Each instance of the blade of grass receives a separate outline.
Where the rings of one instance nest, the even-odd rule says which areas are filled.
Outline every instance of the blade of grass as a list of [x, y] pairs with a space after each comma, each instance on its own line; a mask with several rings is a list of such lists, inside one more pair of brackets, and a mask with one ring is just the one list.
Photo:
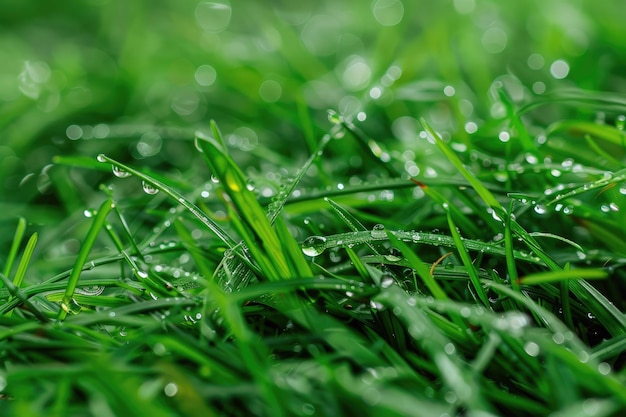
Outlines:
[[387, 235], [391, 244], [400, 250], [402, 254], [408, 261], [411, 266], [417, 273], [433, 296], [437, 299], [443, 300], [447, 300], [448, 296], [445, 292], [439, 285], [432, 275], [430, 271], [424, 263], [419, 257], [408, 245], [398, 238], [391, 232], [387, 230]]
[[606, 271], [602, 269], [570, 269], [568, 270], [550, 271], [537, 273], [526, 275], [520, 278], [519, 283], [526, 285], [536, 285], [545, 283], [565, 281], [568, 280], [591, 279], [604, 279], [608, 277], [608, 275]]
[[504, 235], [505, 243], [505, 257], [506, 261], [507, 271], [509, 275], [509, 280], [513, 289], [519, 292], [518, 274], [513, 251], [513, 242], [511, 226], [511, 220], [513, 204], [513, 200], [509, 205], [509, 210], [505, 218], [505, 231]]
[[470, 257], [466, 247], [455, 224], [449, 211], [447, 211], [447, 216], [450, 229], [455, 245], [464, 265], [465, 265], [470, 278], [470, 280], [480, 300], [486, 307], [490, 306], [488, 297], [482, 285], [475, 267]]
[[[270, 261], [267, 265], [268, 278], [273, 279], [287, 278], [292, 275], [289, 270], [281, 245], [265, 213], [262, 209], [255, 196], [247, 187], [247, 182], [243, 174], [228, 154], [226, 148], [220, 144], [224, 140], [212, 138], [197, 131], [196, 138], [205, 160], [215, 176], [221, 180], [238, 214], [241, 218], [247, 233], [246, 245], [252, 251], [254, 246]], [[219, 138], [221, 138], [216, 126], [212, 123], [213, 134]], [[239, 231], [243, 233], [243, 227]]]
[[66, 287], [61, 306], [62, 307], [59, 311], [58, 320], [64, 320], [69, 310], [69, 305], [71, 304], [73, 295], [79, 280], [82, 269], [85, 264], [98, 235], [105, 225], [107, 215], [112, 210], [114, 205], [113, 201], [109, 198], [103, 202], [99, 208], [97, 213], [83, 242], [77, 257]]
[[97, 159], [101, 162], [105, 162], [117, 167], [129, 173], [145, 182], [155, 188], [163, 192], [171, 198], [178, 204], [183, 206], [205, 226], [211, 231], [230, 248], [234, 247], [236, 243], [218, 224], [213, 221], [197, 207], [172, 188], [159, 181], [128, 166], [118, 162], [100, 153]]
[[5, 265], [2, 272], [4, 276], [9, 276], [11, 271], [24, 235], [26, 227], [26, 220], [20, 216], [18, 223], [12, 242], [11, 247], [8, 254]]
[[21, 287], [24, 278], [32, 256], [36, 246], [38, 238], [38, 234], [34, 233], [29, 239], [24, 250], [22, 257], [19, 263], [14, 277], [13, 282], [17, 287]]
[[515, 109], [513, 104], [503, 87], [496, 90], [499, 98], [503, 104], [506, 111], [507, 117], [512, 127], [516, 132], [520, 140], [521, 145], [526, 152], [535, 154], [536, 148], [527, 130]]
[[[4, 274], [0, 274], [0, 279], [8, 291], [14, 299], [20, 301], [18, 302], [24, 303], [33, 314], [40, 322], [45, 323], [49, 321], [48, 317], [40, 311], [38, 307], [33, 304], [29, 299], [28, 295], [24, 294], [19, 287], [15, 286]], [[3, 311], [9, 311], [4, 314], [8, 317], [10, 317], [16, 302], [12, 306], [8, 303], [3, 306]], [[13, 329], [9, 329], [10, 335], [13, 335]]]

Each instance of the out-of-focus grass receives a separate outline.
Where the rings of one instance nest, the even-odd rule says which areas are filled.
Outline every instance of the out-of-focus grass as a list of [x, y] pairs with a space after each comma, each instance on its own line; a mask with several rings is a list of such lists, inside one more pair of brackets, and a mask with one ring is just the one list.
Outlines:
[[7, 1], [0, 22], [0, 279], [0, 409], [8, 415], [478, 415], [571, 415], [618, 416], [626, 407], [624, 383], [624, 265], [626, 261], [624, 202], [625, 41], [621, 33], [626, 14], [619, 2], [585, 3], [554, 0], [504, 3], [464, 0], [427, 3], [392, 0], [328, 2], [246, 1], [127, 3], [95, 0], [57, 3]]

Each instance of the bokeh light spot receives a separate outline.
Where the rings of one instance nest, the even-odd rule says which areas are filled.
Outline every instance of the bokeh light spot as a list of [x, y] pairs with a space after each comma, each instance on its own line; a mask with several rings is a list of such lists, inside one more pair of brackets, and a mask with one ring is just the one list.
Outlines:
[[569, 73], [570, 68], [567, 62], [563, 60], [555, 60], [550, 67], [550, 72], [553, 77], [557, 79], [564, 79]]
[[219, 2], [202, 2], [197, 5], [194, 12], [197, 23], [202, 29], [208, 32], [220, 32], [226, 29], [230, 22], [232, 14], [232, 9], [229, 0], [223, 0]]
[[216, 80], [217, 74], [215, 68], [210, 65], [200, 65], [196, 70], [194, 75], [196, 82], [200, 85], [205, 87], [213, 84]]
[[383, 26], [395, 26], [401, 22], [404, 15], [404, 4], [399, 0], [376, 0], [372, 6], [372, 11], [377, 21]]

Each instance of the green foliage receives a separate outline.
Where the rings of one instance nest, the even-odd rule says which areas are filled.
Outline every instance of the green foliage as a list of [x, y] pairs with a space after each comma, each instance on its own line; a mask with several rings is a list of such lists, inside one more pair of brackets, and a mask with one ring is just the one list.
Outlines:
[[626, 411], [625, 223], [626, 99], [620, 92], [624, 84], [624, 9], [619, 2], [512, 1], [500, 4], [485, 1], [417, 2], [394, 0], [327, 2], [265, 2], [222, 0], [211, 2], [9, 2], [0, 19], [0, 212], [0, 415], [14, 416], [289, 416], [293, 415], [442, 416], [620, 416]]

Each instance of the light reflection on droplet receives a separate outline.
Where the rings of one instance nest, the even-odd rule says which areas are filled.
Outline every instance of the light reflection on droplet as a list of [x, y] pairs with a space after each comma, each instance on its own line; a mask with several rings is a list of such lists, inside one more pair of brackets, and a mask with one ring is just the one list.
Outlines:
[[112, 171], [115, 176], [119, 178], [126, 178], [130, 176], [131, 175], [130, 173], [115, 165], [112, 166]]
[[147, 182], [143, 181], [142, 182], [142, 188], [145, 193], [151, 195], [157, 194], [159, 191], [160, 190]]

